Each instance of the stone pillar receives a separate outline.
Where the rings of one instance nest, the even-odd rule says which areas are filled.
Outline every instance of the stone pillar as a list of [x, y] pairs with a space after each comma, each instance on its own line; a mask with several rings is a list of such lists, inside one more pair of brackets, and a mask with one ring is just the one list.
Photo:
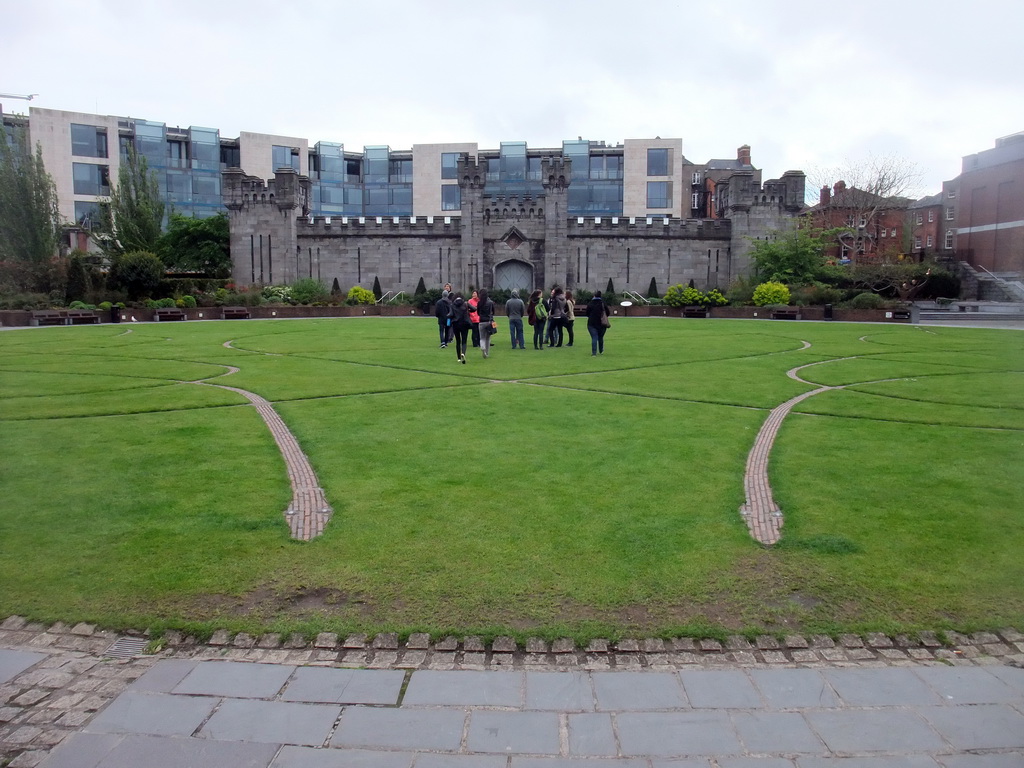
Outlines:
[[[453, 272], [457, 275], [467, 274], [468, 266], [471, 262], [478, 264], [481, 285], [476, 287], [491, 289], [493, 285], [493, 264], [485, 262], [484, 245], [484, 189], [486, 177], [486, 166], [476, 158], [463, 153], [456, 164], [461, 198], [461, 245], [457, 265], [453, 263]], [[455, 286], [464, 292], [469, 286]]]
[[542, 181], [545, 192], [545, 253], [543, 274], [537, 276], [538, 288], [542, 289], [546, 295], [554, 284], [565, 286], [570, 266], [570, 251], [568, 237], [568, 187], [571, 182], [571, 159], [566, 157], [548, 157], [542, 159], [541, 166]]

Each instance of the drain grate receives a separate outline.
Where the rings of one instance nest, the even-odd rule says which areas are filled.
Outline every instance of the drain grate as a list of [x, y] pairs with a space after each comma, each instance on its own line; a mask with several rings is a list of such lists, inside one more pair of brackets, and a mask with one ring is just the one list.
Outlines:
[[105, 657], [120, 658], [128, 659], [142, 654], [147, 646], [149, 641], [145, 638], [125, 637], [120, 637], [112, 645], [108, 647], [104, 653]]

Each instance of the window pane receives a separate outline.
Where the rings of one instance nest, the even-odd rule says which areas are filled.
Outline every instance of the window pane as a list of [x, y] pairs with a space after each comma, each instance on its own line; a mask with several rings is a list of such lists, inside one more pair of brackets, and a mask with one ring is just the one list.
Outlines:
[[654, 149], [648, 149], [648, 159], [647, 176], [669, 176], [669, 150], [666, 148], [656, 148]]
[[671, 182], [647, 182], [647, 208], [671, 208], [672, 204], [671, 197]]
[[441, 158], [441, 179], [457, 179], [457, 165], [459, 153], [442, 153]]
[[77, 124], [71, 124], [72, 155], [77, 156], [103, 158], [107, 158], [107, 137], [105, 129], [98, 128], [94, 126]]
[[461, 209], [461, 191], [459, 186], [454, 184], [442, 185], [442, 210], [447, 211], [456, 211]]

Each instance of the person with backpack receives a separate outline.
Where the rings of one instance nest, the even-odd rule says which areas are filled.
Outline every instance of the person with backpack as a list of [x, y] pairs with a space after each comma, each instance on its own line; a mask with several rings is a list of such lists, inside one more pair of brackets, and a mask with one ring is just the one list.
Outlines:
[[470, 305], [458, 294], [451, 306], [449, 317], [454, 342], [456, 347], [457, 361], [466, 365], [466, 359], [465, 355], [468, 335], [471, 327], [470, 312]]
[[542, 291], [538, 289], [531, 294], [529, 302], [528, 314], [529, 322], [534, 327], [533, 343], [535, 349], [543, 349], [544, 341], [544, 334], [547, 315], [547, 310], [544, 304]]
[[477, 291], [473, 290], [471, 296], [466, 302], [469, 308], [471, 327], [471, 339], [473, 348], [479, 348], [480, 344], [479, 325], [479, 316], [476, 311], [479, 301], [479, 296]]
[[493, 301], [489, 298], [487, 289], [481, 289], [478, 294], [478, 299], [477, 312], [479, 316], [479, 321], [480, 347], [484, 358], [488, 358], [492, 331], [492, 326], [494, 319], [495, 306]]
[[438, 322], [440, 338], [440, 348], [444, 348], [448, 345], [449, 337], [450, 321], [449, 316], [451, 309], [451, 303], [448, 290], [444, 290], [440, 298], [435, 305], [435, 316]]

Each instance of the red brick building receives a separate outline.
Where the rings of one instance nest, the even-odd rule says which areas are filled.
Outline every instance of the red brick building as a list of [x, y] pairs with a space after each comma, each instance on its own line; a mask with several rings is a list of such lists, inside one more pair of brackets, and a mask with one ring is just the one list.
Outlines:
[[837, 181], [831, 189], [827, 186], [821, 187], [818, 204], [805, 209], [804, 213], [815, 227], [824, 229], [843, 228], [848, 230], [840, 235], [835, 246], [827, 254], [837, 262], [898, 260], [910, 252], [912, 243], [907, 225], [907, 209], [912, 201], [901, 197], [882, 197], [855, 187], [847, 187], [845, 181]]
[[921, 199], [910, 204], [907, 209], [907, 224], [910, 229], [910, 252], [916, 261], [921, 261], [943, 252], [945, 245], [943, 235], [944, 214], [943, 195], [939, 193]]
[[957, 258], [994, 273], [1024, 274], [1024, 131], [995, 140], [995, 148], [963, 157], [961, 176], [944, 184], [943, 221], [955, 245]]

